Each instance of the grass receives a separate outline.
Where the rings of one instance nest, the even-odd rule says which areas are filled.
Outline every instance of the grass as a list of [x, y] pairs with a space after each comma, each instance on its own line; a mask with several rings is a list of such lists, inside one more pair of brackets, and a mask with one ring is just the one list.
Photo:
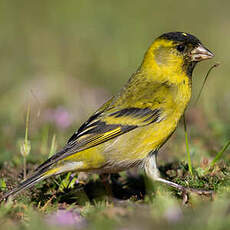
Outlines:
[[[205, 1], [194, 0], [185, 4], [182, 0], [175, 2], [169, 0], [156, 2], [146, 0], [138, 2], [117, 0], [113, 2], [103, 0], [99, 2], [79, 1], [41, 1], [37, 4], [27, 0], [20, 0], [20, 4], [4, 0], [0, 4], [0, 67], [1, 71], [0, 86], [0, 196], [20, 182], [25, 174], [29, 173], [62, 146], [83, 121], [124, 84], [140, 63], [146, 49], [155, 37], [167, 31], [181, 31], [190, 32], [198, 36], [209, 49], [216, 55], [214, 62], [218, 61], [222, 64], [210, 74], [198, 103], [193, 99], [186, 113], [189, 148], [193, 177], [189, 171], [183, 125], [179, 125], [178, 129], [159, 153], [159, 164], [162, 175], [166, 178], [182, 185], [200, 189], [214, 190], [215, 194], [212, 198], [190, 194], [187, 203], [183, 205], [184, 197], [181, 193], [164, 185], [149, 182], [142, 171], [133, 170], [112, 175], [109, 180], [113, 194], [113, 203], [108, 196], [105, 187], [98, 175], [68, 174], [46, 180], [19, 195], [15, 200], [0, 204], [0, 229], [29, 229], [33, 230], [42, 229], [181, 229], [229, 229], [230, 221], [230, 151], [228, 147], [230, 138], [229, 73], [229, 32], [226, 28], [230, 27], [229, 2]], [[213, 63], [205, 62], [195, 68], [193, 80], [193, 97], [196, 99], [207, 71]], [[20, 152], [21, 143], [31, 144], [31, 151], [26, 157], [26, 168], [23, 164], [23, 157]], [[28, 117], [27, 104], [31, 105]]]
[[[213, 190], [216, 194], [213, 196], [201, 196], [191, 193], [186, 204], [183, 204], [183, 194], [179, 191], [169, 188], [165, 185], [149, 183], [148, 179], [141, 173], [136, 170], [132, 170], [128, 173], [112, 174], [109, 180], [113, 196], [113, 200], [109, 197], [104, 185], [101, 180], [97, 175], [89, 175], [83, 174], [73, 175], [70, 173], [46, 180], [40, 183], [33, 188], [24, 192], [20, 195], [14, 201], [10, 200], [0, 205], [0, 215], [3, 226], [13, 229], [37, 229], [36, 224], [46, 229], [58, 228], [73, 229], [124, 229], [122, 228], [132, 229], [137, 225], [139, 229], [143, 224], [146, 229], [150, 229], [153, 225], [161, 229], [183, 229], [187, 225], [187, 221], [192, 217], [194, 221], [190, 223], [189, 228], [203, 229], [205, 223], [208, 229], [219, 229], [219, 227], [228, 226], [229, 222], [225, 215], [229, 215], [229, 203], [228, 203], [230, 187], [230, 162], [222, 159], [217, 162], [213, 165], [213, 160], [205, 158], [198, 168], [193, 168], [193, 175], [190, 174], [188, 164], [182, 161], [176, 161], [161, 165], [160, 170], [163, 176], [168, 179], [184, 186], [198, 189]], [[4, 192], [9, 188], [15, 186], [15, 178], [20, 177], [19, 172], [23, 178], [23, 168], [19, 165], [15, 168], [12, 163], [3, 165], [1, 169], [1, 191]], [[212, 226], [210, 222], [215, 222], [218, 217], [218, 223]], [[30, 164], [27, 169], [30, 170], [34, 165]], [[53, 147], [53, 137], [52, 139], [51, 150]], [[222, 152], [223, 148], [217, 155]]]

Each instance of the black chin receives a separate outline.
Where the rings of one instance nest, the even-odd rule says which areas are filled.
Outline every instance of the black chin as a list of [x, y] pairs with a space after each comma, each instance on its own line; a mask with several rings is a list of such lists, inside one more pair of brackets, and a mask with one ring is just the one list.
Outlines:
[[196, 67], [197, 62], [190, 62], [187, 67], [186, 70], [187, 75], [190, 77], [192, 77], [192, 75], [195, 65]]

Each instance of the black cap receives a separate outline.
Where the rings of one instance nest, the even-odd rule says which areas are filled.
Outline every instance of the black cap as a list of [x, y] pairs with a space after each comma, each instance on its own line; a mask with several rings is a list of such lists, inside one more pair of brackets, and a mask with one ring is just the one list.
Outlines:
[[183, 32], [168, 32], [170, 33], [166, 33], [160, 36], [159, 39], [164, 39], [171, 40], [176, 42], [180, 42], [189, 43], [195, 45], [201, 44], [201, 42], [194, 36], [190, 34]]

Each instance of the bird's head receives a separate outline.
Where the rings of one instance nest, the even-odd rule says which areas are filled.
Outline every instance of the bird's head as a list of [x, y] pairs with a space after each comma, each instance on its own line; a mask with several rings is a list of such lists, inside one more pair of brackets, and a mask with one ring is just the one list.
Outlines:
[[166, 33], [157, 38], [152, 44], [148, 50], [145, 56], [142, 66], [145, 68], [151, 68], [155, 70], [159, 73], [160, 72], [164, 73], [170, 72], [168, 73], [176, 72], [178, 73], [183, 72], [187, 74], [188, 76], [192, 76], [192, 72], [196, 64], [197, 63], [203, 60], [209, 59], [213, 57], [213, 53], [203, 46], [201, 42], [194, 36], [190, 34], [182, 32], [169, 32], [171, 33]]

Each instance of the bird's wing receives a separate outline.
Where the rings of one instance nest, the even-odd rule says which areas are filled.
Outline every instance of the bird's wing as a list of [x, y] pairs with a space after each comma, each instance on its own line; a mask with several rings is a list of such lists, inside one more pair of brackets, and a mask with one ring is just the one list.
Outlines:
[[134, 107], [124, 108], [115, 107], [111, 106], [113, 100], [111, 100], [104, 105], [83, 124], [76, 133], [74, 133], [63, 150], [59, 152], [54, 155], [41, 165], [35, 170], [42, 170], [52, 165], [56, 162], [65, 158], [80, 151], [96, 146], [109, 140], [116, 137], [128, 132], [136, 128], [150, 124], [162, 120], [161, 113], [161, 109], [139, 108]]
[[120, 135], [139, 127], [147, 125], [151, 123], [156, 122], [160, 119], [160, 109], [156, 109], [152, 110], [148, 108], [137, 108], [129, 107], [131, 108], [119, 109], [114, 109], [108, 110], [104, 112], [99, 115], [94, 115], [90, 117], [88, 121], [82, 125], [76, 133], [72, 136], [68, 142], [67, 146], [74, 148], [76, 152], [76, 150], [83, 150], [94, 146], [100, 144], [113, 138]]

